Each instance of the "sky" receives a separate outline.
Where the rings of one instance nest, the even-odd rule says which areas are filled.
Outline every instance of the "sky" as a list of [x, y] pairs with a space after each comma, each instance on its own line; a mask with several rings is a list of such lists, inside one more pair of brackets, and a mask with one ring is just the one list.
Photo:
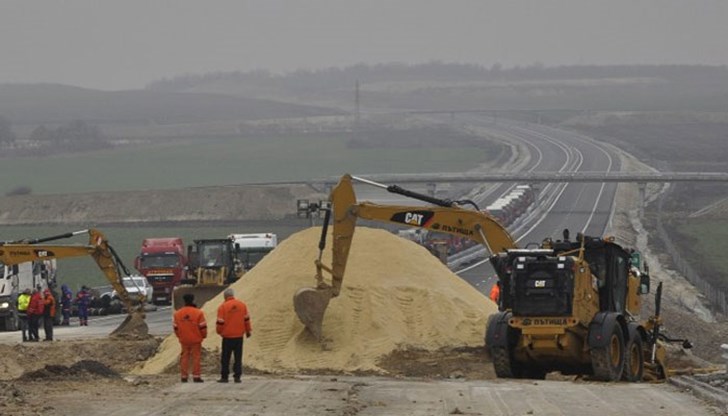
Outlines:
[[728, 1], [719, 0], [271, 0], [0, 0], [0, 83], [58, 83], [105, 90], [138, 89], [155, 80], [190, 73], [266, 69], [276, 73], [368, 63], [420, 63], [434, 61], [490, 65], [498, 63], [506, 67], [539, 63], [548, 66], [579, 64], [693, 64], [728, 65]]

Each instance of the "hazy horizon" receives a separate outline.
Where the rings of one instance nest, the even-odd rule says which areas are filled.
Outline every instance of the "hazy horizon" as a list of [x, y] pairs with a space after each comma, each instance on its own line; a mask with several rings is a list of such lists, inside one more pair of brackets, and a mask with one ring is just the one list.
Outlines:
[[58, 83], [98, 89], [138, 89], [155, 80], [191, 73], [264, 69], [277, 73], [295, 70], [397, 62], [413, 64], [434, 61], [491, 65], [498, 63], [506, 67], [539, 63], [547, 66], [574, 65], [692, 64], [728, 65], [725, 43], [728, 27], [723, 20], [728, 14], [728, 2], [705, 0], [687, 2], [679, 0], [615, 0], [607, 2], [517, 0], [513, 1], [457, 0], [445, 2], [414, 0], [384, 1], [319, 0], [297, 1], [270, 0], [197, 2], [193, 0], [101, 2], [86, 0], [25, 2], [0, 0], [0, 50], [4, 58], [0, 71], [0, 83]]

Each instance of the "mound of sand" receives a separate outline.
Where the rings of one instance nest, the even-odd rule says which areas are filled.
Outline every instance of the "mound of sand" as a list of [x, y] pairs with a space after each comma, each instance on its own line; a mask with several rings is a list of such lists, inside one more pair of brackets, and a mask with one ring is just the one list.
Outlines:
[[[248, 304], [253, 325], [253, 336], [244, 343], [244, 365], [264, 371], [287, 372], [302, 370], [381, 371], [376, 361], [401, 347], [431, 350], [452, 346], [482, 346], [487, 317], [498, 309], [492, 302], [448, 269], [422, 247], [383, 230], [360, 227], [355, 232], [341, 295], [330, 302], [323, 324], [323, 344], [316, 341], [298, 320], [293, 309], [292, 297], [298, 288], [314, 285], [315, 265], [320, 228], [312, 228], [290, 236], [252, 270], [232, 286], [237, 296]], [[140, 374], [157, 374], [177, 363], [180, 350], [175, 335], [170, 335], [160, 346], [159, 353], [134, 371]], [[202, 307], [211, 330], [202, 347], [208, 350], [219, 350], [221, 342], [214, 329], [217, 308], [223, 300], [221, 294]], [[327, 248], [323, 259], [325, 264], [331, 264], [331, 253]]]

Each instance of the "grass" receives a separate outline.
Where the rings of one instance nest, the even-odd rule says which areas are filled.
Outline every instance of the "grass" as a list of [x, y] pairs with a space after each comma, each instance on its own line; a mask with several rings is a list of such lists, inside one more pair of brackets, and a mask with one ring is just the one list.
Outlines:
[[347, 139], [337, 137], [246, 139], [216, 138], [188, 140], [142, 147], [131, 147], [39, 158], [24, 158], [2, 159], [0, 165], [0, 193], [5, 193], [19, 186], [29, 186], [34, 194], [51, 194], [148, 189], [175, 189], [189, 187], [308, 179], [340, 175], [345, 172], [358, 173], [421, 173], [437, 171], [463, 171], [488, 158], [487, 150], [480, 148], [373, 148], [355, 149], [347, 147]]
[[[191, 243], [193, 239], [216, 238], [223, 238], [232, 233], [272, 232], [277, 234], [279, 243], [290, 235], [308, 226], [308, 221], [302, 221], [300, 227], [288, 225], [268, 226], [257, 228], [230, 225], [226, 226], [203, 226], [199, 225], [120, 227], [107, 227], [100, 229], [108, 239], [111, 246], [115, 249], [130, 272], [134, 273], [134, 259], [138, 254], [143, 239], [150, 237], [181, 237], [186, 245]], [[103, 274], [90, 256], [74, 258], [65, 258], [57, 261], [59, 284], [68, 284], [75, 292], [84, 284], [91, 287], [107, 285], [108, 283]], [[77, 230], [62, 226], [5, 226], [0, 229], [0, 240], [6, 241], [25, 238], [35, 238], [46, 237]], [[45, 244], [85, 244], [89, 241], [84, 234], [73, 238], [49, 242]], [[313, 277], [314, 268], [312, 259], [311, 264]]]
[[713, 219], [709, 220], [691, 219], [680, 224], [675, 224], [676, 229], [689, 244], [681, 244], [682, 248], [690, 251], [689, 255], [696, 256], [702, 260], [703, 264], [701, 268], [704, 272], [710, 270], [704, 277], [719, 287], [724, 289], [728, 289], [728, 258], [725, 254], [724, 246], [721, 243], [728, 234], [728, 220], [719, 220]]

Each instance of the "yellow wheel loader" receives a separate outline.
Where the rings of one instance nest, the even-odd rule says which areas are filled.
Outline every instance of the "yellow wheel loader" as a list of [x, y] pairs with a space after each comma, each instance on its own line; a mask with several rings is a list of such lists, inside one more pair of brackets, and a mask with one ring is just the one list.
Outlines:
[[[131, 275], [115, 251], [109, 244], [107, 238], [99, 231], [95, 229], [88, 229], [45, 238], [0, 242], [0, 262], [11, 266], [21, 263], [90, 255], [95, 261], [122, 301], [127, 311], [128, 315], [121, 325], [113, 331], [110, 335], [125, 336], [148, 336], [148, 327], [144, 318], [144, 305], [145, 299], [142, 295], [139, 299], [132, 298], [122, 283], [122, 276]], [[88, 234], [89, 242], [85, 245], [54, 245], [42, 244], [51, 241], [73, 237], [81, 234]]]
[[173, 289], [173, 304], [175, 311], [185, 305], [182, 297], [189, 292], [194, 295], [196, 304], [201, 307], [209, 300], [216, 296], [232, 283], [238, 280], [244, 273], [243, 265], [238, 256], [238, 248], [229, 237], [225, 239], [210, 239], [194, 240], [192, 245], [188, 246], [188, 277], [182, 280], [180, 285]]

